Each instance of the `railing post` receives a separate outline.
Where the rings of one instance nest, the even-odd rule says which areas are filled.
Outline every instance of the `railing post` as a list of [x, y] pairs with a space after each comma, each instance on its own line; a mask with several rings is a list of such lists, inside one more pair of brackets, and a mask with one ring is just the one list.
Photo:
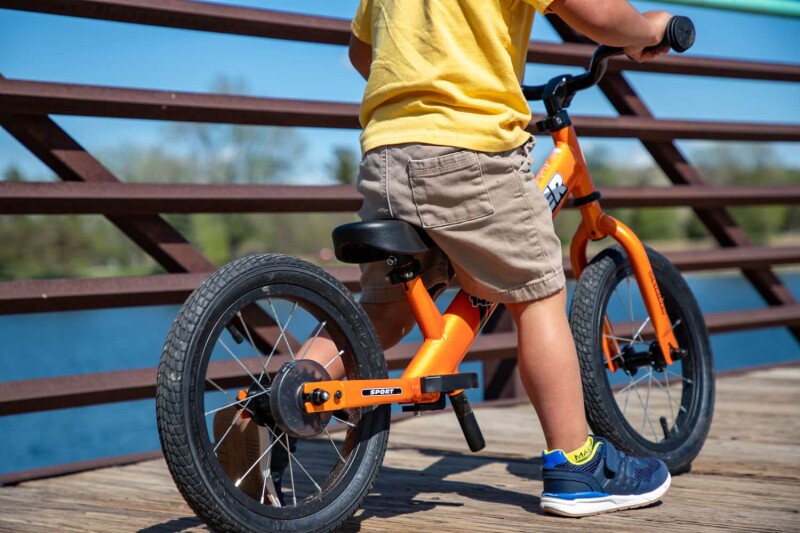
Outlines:
[[[95, 183], [120, 181], [115, 175], [90, 154], [47, 116], [15, 115], [0, 115], [0, 125], [49, 167], [63, 180]], [[211, 272], [216, 266], [205, 257], [175, 229], [161, 217], [156, 215], [130, 216], [105, 215], [108, 219], [166, 270], [172, 273], [188, 273]], [[256, 308], [247, 308], [244, 315], [248, 323], [253, 323], [254, 342], [262, 352], [268, 353], [281, 337], [280, 330], [264, 312]], [[287, 342], [299, 345], [290, 335]]]

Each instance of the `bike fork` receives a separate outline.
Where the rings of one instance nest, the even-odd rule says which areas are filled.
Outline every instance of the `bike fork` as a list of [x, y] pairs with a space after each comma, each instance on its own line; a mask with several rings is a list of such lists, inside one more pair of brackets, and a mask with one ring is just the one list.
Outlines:
[[[570, 258], [576, 280], [587, 265], [586, 248], [590, 240], [597, 240], [607, 236], [612, 238], [622, 246], [630, 260], [634, 275], [653, 326], [660, 351], [667, 365], [671, 365], [679, 348], [658, 284], [644, 246], [632, 230], [620, 221], [602, 212], [596, 202], [581, 206], [583, 220], [571, 243]], [[612, 354], [617, 352], [612, 350], [618, 347], [604, 346], [607, 362], [611, 370], [615, 370], [617, 365], [611, 361]], [[606, 320], [604, 326], [604, 337], [608, 338], [611, 332], [611, 324]]]

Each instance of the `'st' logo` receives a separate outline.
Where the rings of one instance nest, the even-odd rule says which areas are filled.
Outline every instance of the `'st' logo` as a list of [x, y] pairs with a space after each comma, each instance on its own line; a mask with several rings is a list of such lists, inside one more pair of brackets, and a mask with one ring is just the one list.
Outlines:
[[543, 193], [545, 198], [548, 202], [551, 210], [553, 213], [567, 193], [568, 187], [563, 184], [563, 178], [559, 173], [555, 173], [544, 189]]

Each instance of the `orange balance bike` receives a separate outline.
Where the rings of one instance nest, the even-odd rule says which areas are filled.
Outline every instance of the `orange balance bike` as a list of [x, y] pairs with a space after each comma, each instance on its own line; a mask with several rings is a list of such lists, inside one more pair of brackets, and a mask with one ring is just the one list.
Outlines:
[[[166, 341], [158, 373], [157, 418], [164, 456], [178, 488], [195, 512], [215, 529], [223, 531], [328, 531], [336, 529], [355, 513], [372, 486], [385, 454], [390, 422], [390, 404], [401, 404], [406, 412], [443, 409], [448, 396], [472, 452], [482, 449], [485, 443], [464, 391], [479, 386], [476, 374], [459, 372], [459, 364], [497, 305], [475, 302], [460, 290], [442, 315], [421, 281], [415, 255], [429, 248], [427, 237], [412, 225], [394, 219], [340, 225], [332, 234], [338, 259], [352, 263], [386, 261], [392, 268], [389, 280], [403, 286], [424, 341], [400, 377], [389, 378], [383, 351], [367, 315], [342, 284], [319, 267], [293, 257], [271, 254], [244, 257], [223, 267], [203, 283], [182, 306]], [[569, 249], [576, 282], [569, 317], [579, 357], [590, 427], [629, 454], [659, 457], [676, 473], [688, 470], [709, 433], [714, 399], [712, 354], [702, 314], [685, 280], [666, 258], [643, 245], [630, 228], [603, 212], [566, 109], [575, 92], [595, 85], [605, 72], [607, 60], [622, 50], [600, 46], [582, 75], [556, 77], [543, 86], [522, 88], [528, 100], [543, 99], [548, 114], [536, 127], [552, 135], [556, 146], [536, 178], [555, 216], [571, 195], [583, 218]], [[694, 30], [688, 18], [676, 17], [670, 25], [671, 47], [680, 51], [691, 45]], [[305, 357], [323, 338], [337, 347], [322, 362]], [[587, 243], [607, 237], [619, 243], [587, 260]], [[226, 439], [238, 439], [240, 454], [232, 458]], [[343, 378], [332, 379], [328, 369], [344, 366]]]

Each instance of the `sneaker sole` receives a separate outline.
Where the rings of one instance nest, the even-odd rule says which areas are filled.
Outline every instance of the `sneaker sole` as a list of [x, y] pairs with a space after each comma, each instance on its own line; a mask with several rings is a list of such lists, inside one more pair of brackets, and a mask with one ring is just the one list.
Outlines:
[[669, 488], [671, 483], [671, 476], [668, 476], [664, 483], [656, 489], [650, 492], [638, 495], [610, 495], [598, 498], [580, 498], [572, 500], [558, 498], [551, 496], [542, 496], [540, 506], [543, 511], [561, 516], [574, 517], [583, 517], [642, 507], [652, 504], [659, 500]]

